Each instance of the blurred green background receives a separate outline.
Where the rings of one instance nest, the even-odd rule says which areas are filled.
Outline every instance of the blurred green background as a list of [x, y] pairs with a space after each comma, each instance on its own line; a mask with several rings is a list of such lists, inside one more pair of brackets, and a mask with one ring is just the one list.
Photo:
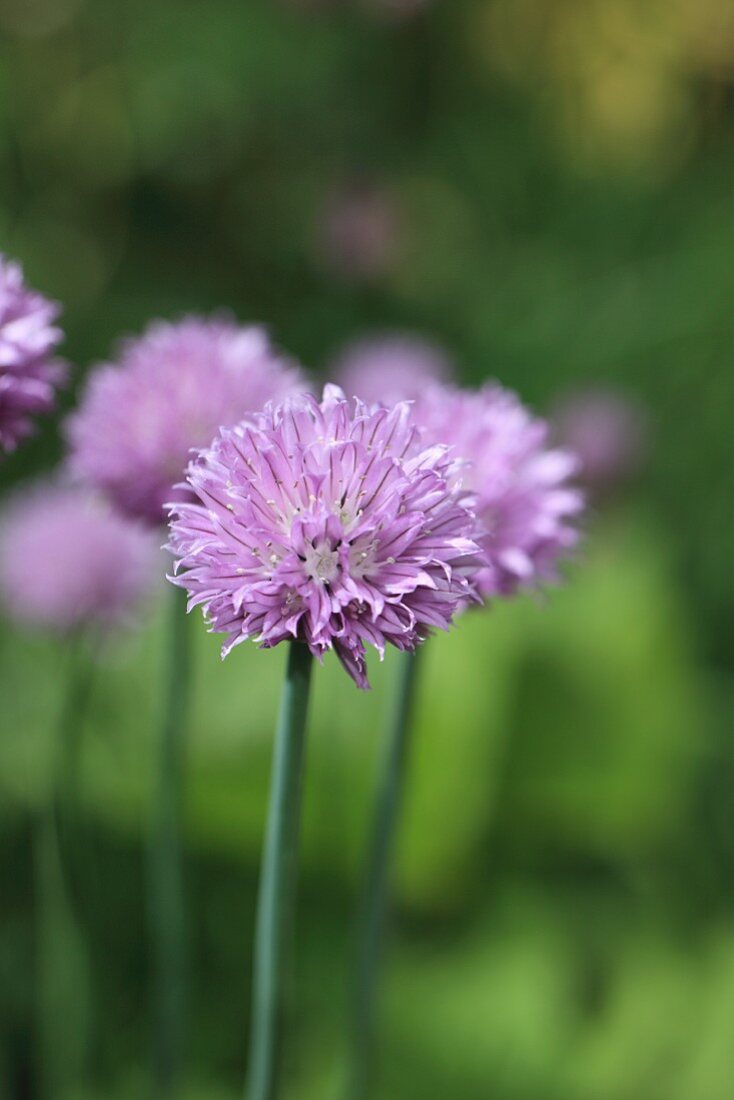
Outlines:
[[[317, 373], [344, 342], [375, 330], [411, 329], [436, 338], [454, 355], [464, 382], [496, 376], [543, 412], [571, 387], [609, 385], [648, 407], [650, 438], [646, 468], [612, 498], [593, 502], [584, 549], [559, 590], [471, 615], [427, 652], [396, 874], [396, 910], [384, 991], [379, 1096], [386, 1100], [728, 1100], [734, 1093], [734, 678], [733, 586], [734, 10], [729, 0], [321, 0], [0, 0], [0, 249], [23, 261], [29, 281], [63, 301], [68, 355], [77, 366], [66, 409], [88, 366], [153, 317], [223, 306], [270, 326], [277, 340]], [[63, 689], [64, 659], [55, 641], [0, 627], [0, 1097], [137, 1098], [148, 1092], [150, 989], [144, 884], [153, 736], [160, 708], [163, 637], [158, 604], [141, 631], [100, 653], [84, 734], [82, 790], [87, 854], [83, 884], [93, 995], [58, 1006], [49, 969], [69, 935], [62, 914], [43, 912], [36, 891], [35, 823], [48, 800], [54, 725]], [[186, 810], [190, 1009], [186, 1096], [218, 1100], [238, 1097], [243, 1076], [254, 896], [282, 655], [241, 648], [221, 665], [217, 642], [191, 619], [196, 648]], [[362, 697], [332, 661], [318, 671], [307, 781], [292, 1024], [285, 1053], [288, 1098], [332, 1097], [342, 1058], [351, 912], [393, 662], [370, 662], [375, 691]], [[51, 469], [63, 453], [56, 419], [2, 466], [3, 490]]]

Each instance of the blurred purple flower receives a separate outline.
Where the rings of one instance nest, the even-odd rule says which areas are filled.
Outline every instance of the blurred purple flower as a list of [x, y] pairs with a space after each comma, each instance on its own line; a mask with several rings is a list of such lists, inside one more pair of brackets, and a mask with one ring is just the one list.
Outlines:
[[639, 468], [645, 452], [648, 423], [645, 411], [641, 406], [624, 395], [600, 388], [580, 391], [570, 396], [557, 407], [553, 419], [558, 440], [578, 454], [581, 465], [581, 477], [590, 487], [600, 490], [608, 489], [627, 478]]
[[0, 452], [12, 452], [20, 440], [32, 432], [32, 417], [47, 413], [53, 408], [56, 388], [65, 378], [66, 365], [54, 357], [55, 349], [62, 339], [62, 331], [54, 324], [60, 312], [59, 306], [28, 287], [24, 280], [21, 267], [0, 254]]
[[130, 619], [162, 572], [156, 540], [147, 529], [113, 513], [109, 507], [80, 489], [50, 485], [36, 488], [12, 501], [2, 518], [0, 541], [0, 584], [5, 605], [17, 622], [63, 632], [91, 625], [112, 629]]
[[515, 395], [491, 383], [474, 392], [439, 386], [430, 387], [412, 408], [415, 422], [423, 426], [425, 442], [449, 444], [455, 457], [464, 459], [463, 482], [465, 489], [474, 495], [477, 515], [485, 533], [479, 538], [488, 560], [478, 579], [478, 589], [484, 598], [513, 595], [518, 589], [554, 579], [557, 561], [577, 543], [579, 535], [574, 523], [583, 507], [583, 495], [567, 483], [578, 468], [577, 458], [570, 452], [547, 447], [548, 427], [544, 421], [532, 417]]
[[357, 396], [367, 404], [376, 403], [390, 406], [400, 401], [417, 399], [429, 383], [449, 382], [454, 373], [448, 356], [436, 345], [420, 337], [409, 334], [387, 334], [382, 336], [355, 342], [344, 349], [332, 367], [331, 373], [348, 396]]
[[375, 185], [362, 182], [346, 186], [331, 195], [321, 213], [318, 229], [318, 246], [323, 263], [338, 276], [351, 281], [373, 280], [385, 274], [395, 260], [400, 232], [400, 218], [394, 202], [387, 192]]
[[188, 481], [199, 502], [173, 504], [170, 549], [177, 559], [174, 582], [188, 590], [190, 607], [203, 605], [212, 631], [227, 634], [222, 656], [250, 637], [268, 649], [289, 638], [301, 639], [317, 657], [332, 647], [359, 687], [366, 688], [365, 643], [375, 646], [382, 656], [386, 644], [412, 651], [434, 627], [447, 629], [458, 606], [475, 597], [471, 581], [481, 563], [473, 536], [476, 519], [449, 483], [454, 466], [443, 446], [421, 446], [406, 403], [387, 411], [348, 401], [337, 387], [327, 385], [321, 402], [310, 396], [296, 396], [221, 434], [188, 470]]
[[175, 324], [155, 321], [139, 339], [129, 340], [123, 345], [118, 365], [104, 365], [92, 373], [78, 410], [69, 419], [67, 428], [73, 473], [105, 494], [123, 513], [156, 525], [164, 519], [163, 503], [190, 496], [186, 490], [175, 489], [183, 476], [191, 449], [208, 445], [220, 427], [235, 423], [249, 413], [305, 385], [301, 371], [272, 347], [264, 328], [240, 326], [228, 319], [188, 317]]

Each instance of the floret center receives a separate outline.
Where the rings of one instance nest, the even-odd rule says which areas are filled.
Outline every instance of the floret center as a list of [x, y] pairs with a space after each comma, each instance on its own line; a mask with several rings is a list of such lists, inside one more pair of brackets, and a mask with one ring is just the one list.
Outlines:
[[319, 583], [326, 584], [335, 580], [338, 574], [338, 551], [333, 549], [329, 541], [321, 541], [306, 551], [304, 567], [308, 576]]

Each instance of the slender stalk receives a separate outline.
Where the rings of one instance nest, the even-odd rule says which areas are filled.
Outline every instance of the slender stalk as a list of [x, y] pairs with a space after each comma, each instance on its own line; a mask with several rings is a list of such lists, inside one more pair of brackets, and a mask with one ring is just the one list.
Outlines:
[[55, 767], [48, 825], [58, 853], [65, 894], [77, 920], [82, 923], [82, 878], [85, 872], [83, 833], [80, 826], [80, 802], [79, 787], [82, 738], [95, 667], [91, 654], [97, 640], [90, 634], [78, 635], [70, 639], [66, 691], [59, 714], [54, 748]]
[[80, 1086], [89, 1053], [89, 962], [75, 907], [74, 862], [78, 852], [78, 796], [79, 762], [83, 729], [92, 680], [93, 666], [82, 635], [70, 640], [64, 695], [58, 717], [52, 749], [53, 771], [50, 798], [39, 822], [36, 844], [36, 857], [41, 969], [41, 1033], [46, 1091], [52, 1095]]
[[84, 638], [80, 636], [72, 640], [66, 694], [59, 717], [56, 745], [56, 780], [54, 798], [58, 813], [62, 819], [74, 818], [78, 811], [79, 764], [83, 729], [93, 676], [93, 664]]
[[182, 787], [185, 741], [185, 726], [189, 695], [190, 669], [189, 634], [182, 593], [175, 589], [170, 592], [168, 635], [166, 642], [166, 695], [159, 739], [149, 858], [149, 887], [151, 934], [155, 982], [154, 1057], [154, 1082], [156, 1099], [165, 1100], [176, 1095], [181, 1074], [185, 1021], [185, 937], [182, 834]]
[[305, 644], [295, 641], [290, 643], [285, 681], [275, 741], [268, 815], [262, 862], [255, 935], [251, 1034], [246, 1096], [251, 1100], [272, 1100], [275, 1095], [279, 1021], [282, 1005], [287, 932], [294, 898], [297, 868], [301, 794], [305, 751], [305, 735], [312, 657]]
[[415, 688], [418, 658], [417, 653], [401, 653], [395, 698], [379, 771], [374, 814], [369, 838], [363, 890], [357, 918], [357, 948], [353, 981], [348, 1057], [346, 1100], [364, 1100], [369, 1096], [372, 1083], [376, 1025], [376, 1004], [381, 952], [389, 900], [389, 881], [396, 828], [403, 792], [411, 717]]

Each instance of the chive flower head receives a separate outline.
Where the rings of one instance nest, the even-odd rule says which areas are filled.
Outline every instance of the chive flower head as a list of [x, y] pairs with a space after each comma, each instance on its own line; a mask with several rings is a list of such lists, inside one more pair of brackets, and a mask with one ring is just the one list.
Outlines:
[[223, 655], [248, 638], [267, 648], [292, 638], [304, 642], [318, 658], [332, 648], [360, 688], [368, 687], [365, 663], [366, 644], [374, 646], [382, 656], [387, 645], [413, 651], [433, 628], [447, 629], [457, 609], [475, 596], [473, 580], [483, 561], [475, 537], [475, 517], [464, 496], [446, 447], [423, 444], [406, 402], [389, 409], [348, 400], [336, 386], [327, 386], [321, 401], [309, 395], [294, 396], [220, 433], [188, 468], [187, 484], [197, 500], [173, 502], [169, 548], [177, 560], [172, 580], [188, 591], [190, 607], [203, 606], [212, 631], [226, 634]]
[[12, 452], [21, 440], [32, 433], [34, 417], [49, 413], [54, 406], [56, 389], [66, 376], [66, 365], [56, 357], [56, 349], [62, 338], [62, 333], [55, 323], [60, 312], [59, 306], [31, 288], [25, 282], [21, 267], [0, 254], [0, 454]]
[[128, 340], [122, 347], [118, 363], [101, 366], [91, 374], [78, 410], [69, 418], [67, 430], [73, 474], [105, 495], [122, 513], [154, 525], [165, 519], [163, 504], [189, 492], [173, 488], [180, 483], [192, 449], [207, 445], [221, 426], [230, 425], [304, 384], [300, 371], [273, 348], [265, 330], [256, 326], [243, 327], [226, 317], [188, 317], [176, 323], [154, 322], [140, 338]]
[[148, 529], [115, 513], [108, 505], [79, 488], [52, 484], [35, 488], [7, 504], [0, 526], [0, 589], [7, 612], [20, 623], [61, 633], [88, 626], [112, 629], [135, 619], [157, 578], [163, 575], [156, 539]]
[[573, 452], [548, 445], [549, 429], [545, 421], [532, 415], [515, 394], [491, 382], [475, 392], [447, 386], [430, 386], [413, 405], [413, 418], [421, 427], [424, 442], [448, 444], [454, 457], [463, 459], [461, 474], [465, 488], [474, 495], [474, 505], [482, 532], [479, 539], [487, 561], [478, 578], [478, 589], [484, 598], [513, 595], [521, 588], [533, 587], [556, 578], [558, 562], [579, 542], [578, 520], [583, 508], [583, 494], [570, 482], [580, 466]]

